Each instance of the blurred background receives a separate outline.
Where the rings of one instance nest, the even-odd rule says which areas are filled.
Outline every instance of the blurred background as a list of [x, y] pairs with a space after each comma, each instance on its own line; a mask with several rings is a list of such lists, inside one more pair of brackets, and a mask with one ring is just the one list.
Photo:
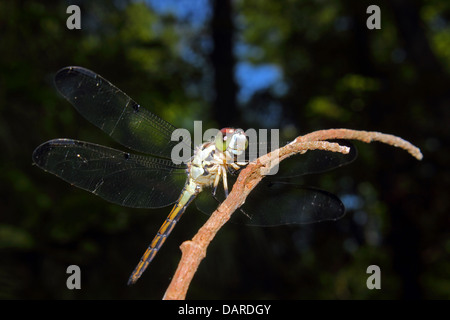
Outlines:
[[[450, 299], [449, 173], [450, 115], [450, 2], [442, 0], [339, 1], [317, 0], [268, 1], [214, 0], [86, 1], [0, 1], [0, 299], [161, 299], [180, 259], [179, 245], [192, 237], [207, 218], [191, 206], [141, 279], [132, 287], [125, 286], [130, 273], [171, 209], [139, 210], [118, 206], [74, 187], [32, 165], [31, 154], [38, 145], [53, 138], [72, 138], [117, 147], [114, 141], [76, 112], [57, 92], [52, 81], [55, 73], [64, 66], [77, 65], [89, 68], [105, 77], [143, 106], [178, 127], [192, 129], [194, 120], [203, 120], [203, 128], [231, 126], [246, 128], [279, 128], [286, 140], [320, 129], [345, 128], [393, 133], [420, 147], [425, 157], [420, 163], [403, 150], [376, 143], [355, 143], [360, 156], [352, 164], [313, 178], [314, 185], [339, 195], [348, 212], [340, 221], [309, 225], [261, 228], [227, 224], [214, 239], [191, 284], [187, 299]], [[81, 6], [81, 30], [66, 29], [67, 8], [71, 3]], [[66, 268], [73, 264], [81, 267], [81, 290], [66, 289]], [[375, 264], [381, 268], [381, 291], [366, 288], [367, 266]], [[368, 30], [366, 7], [375, 4], [381, 8], [381, 30]]]

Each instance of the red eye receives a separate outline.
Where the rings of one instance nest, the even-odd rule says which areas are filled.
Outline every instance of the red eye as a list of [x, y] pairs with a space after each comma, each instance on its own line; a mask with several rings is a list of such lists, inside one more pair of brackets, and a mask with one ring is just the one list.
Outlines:
[[235, 131], [235, 129], [233, 128], [224, 128], [220, 130], [223, 136], [230, 135], [234, 133]]

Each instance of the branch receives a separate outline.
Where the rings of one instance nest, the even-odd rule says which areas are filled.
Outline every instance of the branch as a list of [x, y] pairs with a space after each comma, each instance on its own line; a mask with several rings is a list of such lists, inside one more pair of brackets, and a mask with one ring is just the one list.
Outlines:
[[207, 247], [221, 227], [229, 220], [234, 211], [242, 205], [249, 194], [263, 178], [265, 173], [269, 172], [271, 168], [277, 165], [283, 160], [298, 153], [302, 154], [309, 150], [326, 150], [332, 152], [349, 153], [349, 148], [323, 140], [336, 139], [346, 139], [359, 140], [368, 143], [374, 140], [404, 149], [417, 159], [421, 161], [422, 155], [419, 149], [410, 143], [396, 136], [375, 132], [360, 131], [345, 129], [332, 129], [316, 131], [297, 138], [292, 142], [280, 148], [257, 159], [242, 170], [229, 195], [199, 230], [191, 241], [185, 241], [181, 246], [182, 256], [174, 276], [163, 298], [169, 300], [177, 300], [184, 299], [192, 279], [200, 263], [206, 255]]
[[423, 156], [419, 148], [416, 147], [407, 141], [403, 140], [403, 139], [393, 135], [376, 132], [361, 131], [348, 129], [330, 129], [326, 130], [322, 130], [313, 132], [304, 136], [299, 137], [294, 141], [310, 141], [321, 140], [340, 139], [357, 140], [362, 141], [368, 143], [375, 141], [381, 142], [392, 146], [401, 148], [407, 151], [414, 157], [420, 161], [423, 157]]

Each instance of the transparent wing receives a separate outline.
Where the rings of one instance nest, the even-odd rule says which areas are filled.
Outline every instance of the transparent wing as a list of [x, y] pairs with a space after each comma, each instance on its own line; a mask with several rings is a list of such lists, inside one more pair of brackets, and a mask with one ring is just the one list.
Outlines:
[[279, 182], [263, 182], [259, 184], [247, 198], [245, 203], [241, 208], [241, 212], [237, 212], [235, 221], [246, 224], [264, 226], [271, 226], [291, 224], [305, 224], [331, 220], [336, 220], [340, 218], [345, 214], [345, 210], [344, 206], [337, 196], [325, 191], [308, 187], [277, 181]]
[[[321, 190], [290, 183], [282, 182], [268, 182], [263, 180], [250, 194], [241, 208], [239, 212], [234, 213], [231, 221], [248, 225], [263, 226], [273, 226], [291, 224], [303, 224], [340, 219], [345, 213], [345, 208], [339, 198], [331, 193]], [[206, 192], [201, 193], [196, 201], [197, 207], [203, 212], [211, 214], [224, 199], [223, 189], [218, 190], [215, 199]]]
[[[350, 147], [350, 151], [348, 154], [319, 150], [310, 150], [303, 154], [298, 154], [286, 159], [281, 162], [275, 175], [267, 176], [269, 178], [273, 178], [277, 179], [291, 177], [296, 177], [311, 174], [316, 174], [326, 172], [353, 162], [356, 158], [358, 153], [356, 148], [350, 141], [344, 140], [330, 140], [330, 142], [337, 142], [342, 146], [346, 146]], [[254, 150], [247, 154], [248, 159], [255, 159], [265, 153], [266, 149], [268, 153], [271, 151], [270, 146], [264, 143], [260, 143], [252, 149], [250, 144], [248, 150]], [[255, 150], [259, 150], [256, 154]]]
[[[322, 173], [352, 162], [357, 157], [357, 150], [350, 142], [341, 140], [338, 144], [350, 146], [350, 154], [343, 154], [334, 152], [318, 150], [312, 150], [302, 154], [296, 155], [281, 162], [278, 173], [272, 176], [266, 176], [248, 196], [245, 203], [241, 208], [242, 213], [236, 212], [233, 216], [232, 221], [252, 225], [271, 226], [289, 224], [303, 224], [338, 219], [344, 215], [345, 209], [340, 199], [331, 193], [321, 190], [281, 180], [290, 177], [299, 177], [304, 175]], [[200, 211], [211, 214], [226, 197], [220, 185], [214, 198], [206, 191], [199, 195], [196, 204]], [[237, 176], [229, 174], [227, 179], [230, 186], [234, 184]]]
[[[100, 128], [121, 144], [133, 150], [170, 159], [172, 149], [179, 141], [171, 141], [171, 135], [176, 128], [170, 124], [139, 105], [127, 95], [101, 76], [87, 69], [80, 67], [67, 67], [58, 71], [55, 77], [55, 84], [59, 92], [89, 121]], [[186, 142], [189, 148], [191, 142]]]
[[41, 168], [80, 188], [87, 190], [111, 202], [124, 206], [140, 208], [154, 208], [169, 205], [177, 200], [186, 180], [185, 165], [175, 165], [169, 160], [137, 155], [86, 142], [69, 139], [56, 139], [44, 143], [35, 149], [32, 156], [34, 163]]

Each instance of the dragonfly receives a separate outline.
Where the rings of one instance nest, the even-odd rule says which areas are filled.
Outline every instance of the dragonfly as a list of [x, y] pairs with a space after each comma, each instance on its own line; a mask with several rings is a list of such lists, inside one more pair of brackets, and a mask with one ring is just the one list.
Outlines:
[[[63, 138], [50, 140], [37, 147], [32, 154], [33, 163], [45, 171], [53, 174], [75, 186], [88, 191], [112, 203], [135, 208], [159, 208], [173, 204], [172, 210], [145, 251], [128, 280], [129, 285], [134, 284], [141, 276], [162, 246], [187, 208], [196, 197], [197, 208], [209, 214], [228, 196], [231, 181], [236, 180], [236, 175], [250, 160], [239, 160], [239, 156], [249, 151], [249, 142], [243, 129], [227, 128], [219, 130], [214, 138], [192, 148], [189, 142], [172, 140], [172, 135], [177, 128], [140, 105], [106, 79], [92, 71], [82, 67], [71, 66], [59, 70], [55, 76], [55, 86], [62, 96], [69, 102], [88, 120], [132, 152], [119, 150], [89, 142]], [[338, 219], [344, 215], [345, 209], [338, 197], [325, 191], [297, 185], [287, 181], [275, 181], [265, 177], [266, 183], [260, 183], [241, 207], [244, 223], [251, 225], [276, 225], [310, 223]], [[357, 155], [353, 147], [348, 155], [324, 151], [308, 152], [302, 156], [302, 160], [295, 159], [292, 166], [286, 166], [285, 174], [297, 176], [327, 171], [351, 162]], [[180, 143], [185, 143], [194, 153], [187, 161], [180, 163], [172, 160], [172, 149]], [[208, 188], [211, 192], [201, 192]]]

